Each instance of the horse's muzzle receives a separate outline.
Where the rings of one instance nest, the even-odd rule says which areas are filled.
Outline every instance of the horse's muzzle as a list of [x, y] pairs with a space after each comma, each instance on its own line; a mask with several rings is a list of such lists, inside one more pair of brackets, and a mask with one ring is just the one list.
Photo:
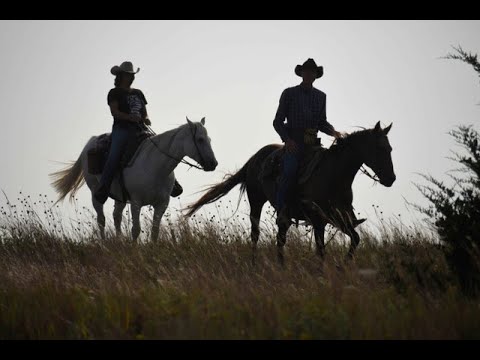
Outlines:
[[380, 179], [380, 183], [385, 186], [387, 187], [391, 187], [395, 181], [396, 180], [396, 176], [394, 173], [393, 175], [383, 178]]
[[211, 161], [209, 161], [205, 163], [203, 167], [205, 171], [210, 172], [215, 170], [218, 164], [219, 163], [215, 160]]

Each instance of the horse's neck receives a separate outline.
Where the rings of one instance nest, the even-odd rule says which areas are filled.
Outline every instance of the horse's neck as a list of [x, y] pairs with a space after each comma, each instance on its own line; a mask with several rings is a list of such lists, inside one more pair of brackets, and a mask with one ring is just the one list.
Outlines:
[[331, 155], [334, 155], [334, 166], [332, 171], [332, 175], [337, 179], [338, 183], [343, 185], [350, 188], [356, 175], [363, 163], [363, 160], [360, 155], [361, 153], [359, 147], [362, 145], [355, 143], [347, 146], [336, 153]]
[[150, 169], [160, 171], [168, 174], [172, 172], [185, 155], [184, 153], [183, 140], [181, 128], [177, 128], [151, 137], [146, 143], [145, 155], [146, 159], [145, 167], [147, 165]]

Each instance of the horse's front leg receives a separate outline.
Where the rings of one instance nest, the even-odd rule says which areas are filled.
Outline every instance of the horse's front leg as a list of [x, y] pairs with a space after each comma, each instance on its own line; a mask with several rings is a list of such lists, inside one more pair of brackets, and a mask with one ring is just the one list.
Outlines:
[[346, 259], [346, 261], [352, 260], [354, 256], [354, 253], [360, 241], [360, 237], [356, 230], [355, 231], [354, 226], [348, 226], [348, 228], [343, 232], [346, 234], [350, 237], [351, 240], [350, 245]]
[[103, 209], [103, 204], [97, 201], [93, 195], [93, 192], [92, 195], [92, 201], [94, 208], [97, 213], [97, 223], [100, 231], [100, 235], [103, 241], [104, 239], [105, 241], [105, 223], [106, 221]]
[[169, 197], [168, 197], [154, 207], [154, 212], [152, 226], [151, 237], [151, 241], [155, 242], [158, 238], [159, 229], [161, 221], [161, 219], [163, 216], [168, 206], [169, 202]]
[[355, 215], [351, 209], [350, 210], [342, 214], [341, 212], [340, 216], [339, 221], [341, 225], [340, 226], [342, 230], [345, 234], [349, 236], [351, 241], [347, 256], [347, 261], [353, 259], [354, 253], [360, 241], [360, 237], [358, 233], [354, 228], [364, 221], [363, 219], [359, 221], [357, 220]]

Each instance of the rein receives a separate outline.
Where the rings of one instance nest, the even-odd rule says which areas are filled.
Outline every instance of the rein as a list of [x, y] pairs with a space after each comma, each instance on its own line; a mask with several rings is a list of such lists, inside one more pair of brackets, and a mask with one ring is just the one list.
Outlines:
[[[190, 131], [192, 135], [194, 144], [198, 154], [202, 163], [205, 163], [205, 161], [201, 152], [199, 148], [198, 147], [197, 143], [196, 138], [197, 127], [196, 126], [191, 124], [192, 123], [188, 123], [190, 130]], [[192, 125], [195, 130], [196, 131], [192, 132]]]
[[[183, 163], [192, 167], [202, 170], [204, 170], [203, 167], [198, 166], [189, 162], [188, 161], [183, 159], [179, 159], [160, 149], [151, 138], [150, 136], [149, 139], [152, 143], [157, 149], [158, 151], [171, 158], [179, 162], [179, 163]], [[152, 135], [157, 135], [150, 126], [145, 124], [149, 133]], [[193, 137], [193, 140], [199, 154], [203, 162], [203, 158], [198, 148], [195, 138], [194, 134], [192, 133]], [[190, 127], [190, 129], [191, 133], [192, 131]]]
[[363, 164], [360, 169], [361, 172], [362, 170], [362, 173], [366, 175], [376, 182], [379, 182], [380, 180], [376, 174], [373, 174], [373, 175], [369, 173], [367, 169], [366, 169]]

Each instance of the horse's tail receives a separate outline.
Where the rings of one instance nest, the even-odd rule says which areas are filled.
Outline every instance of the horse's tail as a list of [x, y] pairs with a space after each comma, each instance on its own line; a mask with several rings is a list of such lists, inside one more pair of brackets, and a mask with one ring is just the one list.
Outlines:
[[186, 216], [191, 216], [201, 207], [209, 203], [214, 202], [224, 196], [237, 185], [240, 184], [241, 186], [240, 191], [239, 202], [246, 189], [246, 181], [247, 169], [251, 162], [254, 157], [253, 155], [244, 165], [240, 170], [233, 174], [227, 174], [222, 182], [211, 186], [208, 188], [206, 193], [196, 202], [192, 204], [185, 208], [185, 210], [188, 210]]
[[81, 159], [83, 151], [75, 162], [71, 162], [70, 166], [67, 167], [59, 171], [49, 174], [50, 178], [54, 180], [51, 184], [60, 196], [58, 200], [54, 203], [56, 204], [61, 201], [70, 193], [70, 201], [72, 201], [77, 191], [84, 185], [85, 181], [83, 174], [82, 163]]

